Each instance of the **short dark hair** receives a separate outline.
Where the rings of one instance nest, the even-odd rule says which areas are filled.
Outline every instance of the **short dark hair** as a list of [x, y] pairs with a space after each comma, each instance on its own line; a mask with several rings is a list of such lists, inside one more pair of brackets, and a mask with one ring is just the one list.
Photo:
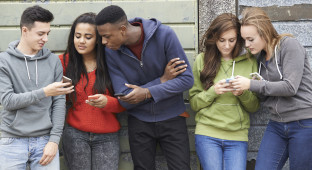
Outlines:
[[101, 10], [96, 17], [96, 25], [103, 25], [107, 23], [115, 24], [116, 23], [127, 21], [127, 17], [124, 11], [121, 7], [114, 5], [110, 5]]
[[54, 18], [53, 14], [48, 10], [41, 7], [37, 5], [31, 7], [29, 7], [24, 11], [21, 17], [20, 23], [20, 27], [21, 29], [24, 25], [25, 26], [29, 29], [31, 29], [35, 21], [43, 22], [47, 23], [51, 22]]

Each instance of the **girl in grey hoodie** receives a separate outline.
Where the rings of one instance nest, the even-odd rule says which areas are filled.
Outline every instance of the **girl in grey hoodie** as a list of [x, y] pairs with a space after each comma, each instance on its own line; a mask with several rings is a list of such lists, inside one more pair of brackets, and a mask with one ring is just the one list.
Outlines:
[[261, 143], [256, 164], [256, 170], [273, 169], [281, 169], [289, 157], [290, 169], [312, 170], [312, 150], [307, 148], [312, 148], [312, 74], [307, 56], [303, 47], [297, 40], [288, 35], [279, 35], [273, 26], [269, 18], [264, 11], [258, 8], [247, 8], [242, 12], [241, 34], [250, 53], [256, 55], [259, 65], [259, 69], [258, 73], [262, 76], [262, 80], [252, 80], [239, 76], [232, 82], [234, 88], [244, 90], [248, 89], [259, 94], [263, 100], [264, 104], [269, 110], [271, 114], [270, 120]]

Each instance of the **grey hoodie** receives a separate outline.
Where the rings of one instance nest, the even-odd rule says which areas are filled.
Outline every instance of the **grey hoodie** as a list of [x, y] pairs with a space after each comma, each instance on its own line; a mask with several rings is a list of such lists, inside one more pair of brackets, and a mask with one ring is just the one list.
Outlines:
[[3, 106], [3, 109], [1, 114], [2, 118], [0, 127], [1, 131], [1, 137], [33, 137], [45, 135], [50, 135], [49, 141], [54, 142], [58, 144], [61, 136], [65, 117], [65, 96], [63, 95], [52, 97], [46, 97], [43, 88], [52, 83], [57, 81], [61, 81], [63, 73], [62, 65], [58, 57], [45, 48], [41, 49], [33, 58], [25, 57], [16, 47], [20, 41], [11, 42], [6, 52], [0, 53], [0, 101]]
[[259, 69], [260, 74], [266, 81], [251, 80], [250, 89], [252, 91], [267, 97], [264, 98], [264, 106], [268, 107], [271, 114], [271, 119], [280, 122], [287, 122], [312, 118], [312, 74], [308, 57], [303, 46], [294, 38], [288, 37], [284, 37], [281, 41], [280, 48], [276, 48], [274, 56], [266, 63], [263, 52], [258, 55]]

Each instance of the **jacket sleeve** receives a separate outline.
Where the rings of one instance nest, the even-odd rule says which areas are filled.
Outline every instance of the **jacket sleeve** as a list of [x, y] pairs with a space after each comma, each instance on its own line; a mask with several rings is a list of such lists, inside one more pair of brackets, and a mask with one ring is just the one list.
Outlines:
[[[49, 141], [52, 142], [59, 144], [60, 138], [62, 134], [63, 130], [64, 123], [66, 111], [66, 107], [65, 104], [66, 102], [65, 95], [60, 95], [58, 96], [53, 96], [52, 99], [51, 118], [53, 126], [50, 132], [50, 137]], [[57, 62], [54, 75], [55, 79], [54, 82], [63, 80], [62, 79], [63, 73], [63, 68], [60, 60], [58, 58]]]
[[[238, 96], [238, 98], [241, 104], [245, 110], [252, 113], [252, 112], [256, 112], [260, 107], [259, 99], [258, 99], [257, 95], [249, 90], [245, 90], [242, 95]], [[257, 72], [258, 70], [257, 62], [254, 58], [252, 61], [251, 59], [252, 65], [252, 72]]]
[[29, 91], [31, 92], [20, 93], [16, 93], [14, 92], [13, 83], [10, 78], [11, 76], [9, 72], [7, 63], [5, 61], [1, 60], [0, 61], [0, 102], [3, 106], [4, 109], [10, 111], [21, 109], [38, 102], [42, 99], [46, 97], [44, 92], [42, 88], [37, 90]]
[[[117, 54], [113, 53], [109, 53], [106, 57], [106, 60], [109, 73], [114, 89], [115, 92], [117, 93], [121, 92], [125, 94], [131, 93], [132, 89], [126, 87], [124, 83], [128, 83], [127, 79], [119, 67], [115, 62], [113, 58], [119, 56], [114, 56]], [[137, 104], [130, 104], [126, 102], [119, 100], [119, 102], [122, 106], [128, 110], [133, 108], [151, 101], [152, 100], [148, 99]]]
[[[305, 58], [305, 50], [296, 39], [292, 38], [288, 38], [281, 42], [286, 44], [281, 45], [280, 55], [280, 59], [281, 63], [279, 63], [283, 77], [283, 80], [278, 81], [274, 82], [265, 81], [251, 80], [250, 89], [251, 91], [262, 94], [268, 96], [293, 96], [297, 93], [303, 74]], [[275, 74], [278, 74], [277, 70]]]
[[215, 86], [210, 87], [208, 90], [204, 90], [202, 83], [200, 80], [200, 75], [202, 64], [202, 55], [204, 54], [201, 54], [197, 56], [193, 67], [194, 83], [193, 87], [189, 90], [190, 102], [191, 108], [196, 112], [206, 107], [209, 107], [214, 101], [218, 96], [215, 92], [214, 87]]
[[[166, 38], [165, 42], [165, 46], [166, 56], [168, 60], [169, 61], [175, 57], [179, 57], [180, 59], [185, 61], [185, 62], [188, 66], [185, 72], [182, 73], [173, 79], [160, 84], [152, 85], [154, 86], [147, 87], [148, 88], [155, 102], [156, 103], [167, 98], [171, 97], [184, 92], [185, 91], [191, 88], [194, 82], [194, 81], [190, 65], [183, 49], [176, 35], [173, 30], [169, 27], [167, 27], [165, 38]], [[142, 87], [146, 87], [146, 86], [143, 85]]]

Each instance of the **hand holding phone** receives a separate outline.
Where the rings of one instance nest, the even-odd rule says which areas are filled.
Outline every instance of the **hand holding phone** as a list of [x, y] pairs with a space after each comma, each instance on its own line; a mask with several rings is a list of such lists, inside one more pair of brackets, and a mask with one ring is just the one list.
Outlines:
[[69, 78], [65, 76], [63, 76], [63, 83], [68, 83], [69, 81], [70, 85], [66, 86], [65, 87], [65, 88], [68, 87], [72, 86], [72, 80]]

